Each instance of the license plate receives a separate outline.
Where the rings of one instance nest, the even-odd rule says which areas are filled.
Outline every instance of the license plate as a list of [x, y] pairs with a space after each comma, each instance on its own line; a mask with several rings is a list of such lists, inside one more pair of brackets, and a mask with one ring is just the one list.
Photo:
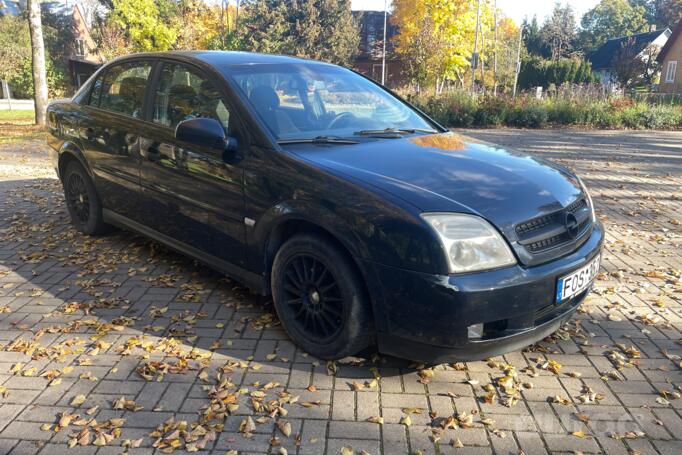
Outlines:
[[557, 284], [556, 303], [559, 303], [576, 295], [588, 288], [598, 272], [600, 263], [600, 254], [586, 265], [570, 274], [558, 279]]

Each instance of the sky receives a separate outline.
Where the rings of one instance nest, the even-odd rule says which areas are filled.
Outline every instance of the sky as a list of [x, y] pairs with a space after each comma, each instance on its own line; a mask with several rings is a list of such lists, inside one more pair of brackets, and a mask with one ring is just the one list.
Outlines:
[[[540, 24], [546, 15], [551, 14], [555, 2], [551, 0], [497, 0], [498, 7], [509, 17], [515, 20], [516, 23], [520, 23], [526, 15], [530, 19], [533, 15], [537, 15]], [[596, 5], [599, 0], [570, 0], [561, 2], [570, 4], [576, 12], [576, 17], [578, 24], [581, 16]], [[360, 10], [383, 10], [384, 6], [384, 0], [352, 0], [352, 8]], [[392, 2], [388, 0], [389, 7]]]

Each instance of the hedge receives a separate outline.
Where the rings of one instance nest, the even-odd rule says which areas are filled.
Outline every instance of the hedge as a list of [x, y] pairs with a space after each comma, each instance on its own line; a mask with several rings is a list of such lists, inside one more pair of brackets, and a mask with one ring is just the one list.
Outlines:
[[443, 125], [449, 127], [486, 127], [505, 126], [527, 128], [539, 128], [551, 126], [577, 126], [589, 128], [617, 129], [621, 128], [644, 129], [675, 129], [682, 128], [682, 104], [658, 104], [624, 98], [597, 98], [588, 96], [579, 98], [549, 97], [540, 100], [530, 96], [521, 96], [514, 98], [507, 96], [496, 97], [481, 95], [472, 97], [468, 92], [455, 91], [436, 96], [420, 94], [406, 96], [410, 101]]

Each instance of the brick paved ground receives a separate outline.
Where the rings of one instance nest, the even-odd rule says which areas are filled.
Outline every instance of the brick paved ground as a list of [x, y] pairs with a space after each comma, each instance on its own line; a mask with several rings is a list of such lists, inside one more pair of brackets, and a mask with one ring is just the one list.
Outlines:
[[[337, 454], [345, 447], [348, 453], [521, 453], [682, 453], [681, 359], [682, 291], [680, 250], [682, 214], [682, 134], [493, 130], [468, 132], [481, 139], [504, 144], [568, 164], [586, 178], [608, 232], [602, 270], [596, 288], [575, 318], [558, 334], [535, 347], [490, 360], [422, 369], [396, 359], [373, 359], [361, 364], [326, 365], [295, 348], [278, 326], [271, 307], [220, 276], [139, 237], [118, 231], [101, 238], [86, 238], [70, 228], [57, 181], [52, 178], [42, 153], [17, 153], [16, 145], [0, 148], [0, 454], [147, 454], [178, 446], [176, 454], [203, 448], [203, 453], [264, 453]], [[41, 143], [23, 143], [20, 150], [41, 150]]]

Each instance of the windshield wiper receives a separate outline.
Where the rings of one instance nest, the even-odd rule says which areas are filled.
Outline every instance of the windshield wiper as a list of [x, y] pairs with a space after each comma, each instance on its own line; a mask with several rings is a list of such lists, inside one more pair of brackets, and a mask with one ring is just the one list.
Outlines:
[[320, 135], [313, 138], [307, 138], [289, 139], [279, 140], [278, 143], [282, 145], [285, 144], [310, 143], [315, 144], [357, 144], [358, 141], [347, 139], [345, 139], [333, 136]]
[[385, 128], [387, 129], [362, 130], [354, 132], [355, 135], [369, 136], [374, 135], [387, 135], [393, 137], [402, 135], [406, 134], [423, 133], [437, 133], [437, 131], [435, 130], [416, 128], [399, 129], [393, 128]]

